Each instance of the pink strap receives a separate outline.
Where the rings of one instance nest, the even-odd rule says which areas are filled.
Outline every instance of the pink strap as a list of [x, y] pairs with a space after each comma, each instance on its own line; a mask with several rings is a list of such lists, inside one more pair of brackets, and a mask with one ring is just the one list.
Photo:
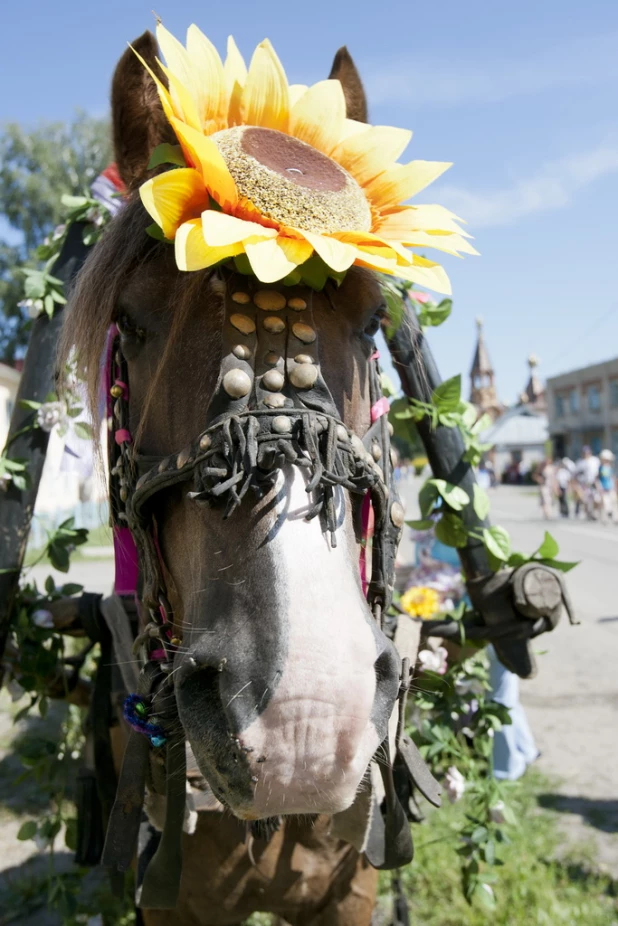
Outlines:
[[118, 429], [115, 433], [115, 440], [117, 444], [128, 443], [132, 443], [132, 438], [130, 432], [126, 429]]
[[370, 361], [374, 360], [378, 360], [380, 357], [380, 353], [378, 349], [376, 349], [370, 357]]
[[389, 413], [390, 409], [390, 405], [386, 397], [382, 397], [371, 407], [371, 418], [372, 424], [384, 415]]
[[136, 593], [138, 581], [138, 558], [137, 549], [132, 535], [128, 527], [115, 526], [113, 533], [115, 564], [115, 577], [114, 590], [117, 595], [129, 595]]

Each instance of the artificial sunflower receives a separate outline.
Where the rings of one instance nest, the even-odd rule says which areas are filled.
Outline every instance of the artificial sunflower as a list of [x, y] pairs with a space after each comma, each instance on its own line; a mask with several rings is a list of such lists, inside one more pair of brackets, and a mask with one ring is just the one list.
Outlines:
[[409, 614], [414, 617], [419, 617], [425, 619], [430, 619], [440, 612], [440, 595], [436, 590], [428, 587], [418, 586], [409, 588], [401, 597], [400, 602], [401, 607]]
[[475, 253], [453, 214], [439, 205], [402, 205], [443, 173], [451, 164], [416, 160], [405, 164], [395, 163], [410, 141], [411, 132], [402, 129], [368, 125], [347, 119], [343, 88], [338, 80], [324, 80], [310, 87], [289, 84], [281, 64], [268, 39], [256, 48], [248, 70], [231, 36], [229, 40], [225, 64], [212, 44], [194, 24], [188, 30], [186, 48], [159, 23], [156, 35], [167, 65], [160, 65], [169, 82], [167, 88], [152, 71], [165, 113], [179, 141], [186, 166], [167, 171], [144, 183], [140, 189], [142, 202], [167, 239], [174, 240], [177, 265], [182, 270], [199, 270], [233, 257], [262, 282], [310, 280], [308, 271], [317, 256], [335, 276], [355, 264], [391, 274], [443, 293], [451, 292], [448, 278], [441, 265], [410, 251], [409, 247], [434, 248], [452, 254]]

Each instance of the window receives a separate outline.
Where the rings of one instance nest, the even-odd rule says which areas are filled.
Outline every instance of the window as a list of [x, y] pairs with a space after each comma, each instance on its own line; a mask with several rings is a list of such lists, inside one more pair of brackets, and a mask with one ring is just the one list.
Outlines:
[[571, 414], [577, 414], [579, 411], [579, 392], [577, 388], [572, 388], [569, 393], [569, 410]]
[[558, 393], [555, 397], [555, 401], [556, 417], [560, 418], [564, 417], [565, 411], [565, 405], [564, 396]]
[[601, 410], [601, 394], [599, 384], [592, 384], [587, 387], [588, 410], [592, 412], [597, 412]]
[[610, 405], [614, 408], [618, 407], [618, 379], [612, 379], [609, 384], [610, 398]]

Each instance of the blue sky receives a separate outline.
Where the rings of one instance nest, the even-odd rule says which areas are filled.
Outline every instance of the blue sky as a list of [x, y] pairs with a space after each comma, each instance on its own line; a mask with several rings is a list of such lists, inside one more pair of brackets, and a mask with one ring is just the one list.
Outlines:
[[[454, 161], [452, 169], [420, 197], [423, 201], [444, 203], [466, 219], [482, 257], [445, 260], [454, 288], [454, 314], [447, 324], [430, 336], [443, 376], [468, 371], [474, 344], [476, 315], [483, 317], [501, 399], [512, 402], [525, 383], [527, 355], [533, 351], [541, 357], [541, 374], [550, 375], [618, 355], [618, 274], [616, 218], [618, 200], [618, 4], [615, 0], [524, 0], [511, 4], [489, 0], [369, 3], [365, 0], [314, 0], [310, 3], [276, 2], [196, 3], [189, 0], [157, 0], [157, 13], [178, 37], [195, 21], [222, 51], [231, 31], [246, 57], [265, 35], [273, 41], [292, 82], [310, 83], [327, 76], [335, 49], [347, 43], [366, 84], [372, 123], [403, 126], [414, 131], [408, 157]], [[33, 125], [42, 119], [67, 119], [77, 107], [99, 115], [106, 113], [111, 72], [126, 43], [153, 24], [150, 4], [133, 0], [109, 0], [105, 3], [23, 0], [5, 7], [0, 35], [1, 121], [14, 120]]]

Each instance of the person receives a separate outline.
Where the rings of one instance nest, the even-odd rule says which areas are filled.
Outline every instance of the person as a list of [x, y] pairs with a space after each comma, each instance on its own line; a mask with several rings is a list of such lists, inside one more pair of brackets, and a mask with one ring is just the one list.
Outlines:
[[547, 521], [553, 517], [553, 504], [556, 493], [556, 469], [550, 457], [547, 457], [535, 472], [534, 478], [539, 486], [540, 494], [540, 502], [544, 517]]
[[583, 446], [582, 454], [576, 464], [574, 485], [576, 494], [575, 514], [577, 518], [582, 507], [589, 520], [594, 520], [596, 516], [595, 511], [595, 489], [599, 472], [600, 464], [599, 458], [593, 454], [590, 446]]
[[616, 523], [616, 505], [617, 501], [616, 484], [616, 479], [614, 471], [614, 465], [615, 457], [612, 451], [606, 449], [601, 452], [600, 457], [600, 463], [596, 485], [600, 498], [600, 516], [602, 523], [610, 519]]
[[567, 518], [570, 516], [568, 496], [575, 470], [575, 465], [568, 457], [564, 457], [559, 461], [556, 471], [556, 480], [558, 491], [559, 507], [561, 516]]

